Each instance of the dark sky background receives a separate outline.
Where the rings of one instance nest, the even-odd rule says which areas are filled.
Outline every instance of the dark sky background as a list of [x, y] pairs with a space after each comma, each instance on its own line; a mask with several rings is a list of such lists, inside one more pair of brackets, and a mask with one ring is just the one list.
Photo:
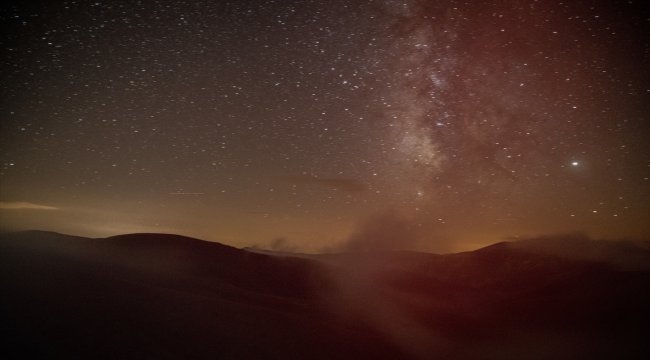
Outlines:
[[2, 6], [0, 126], [0, 226], [3, 230], [44, 229], [93, 237], [132, 232], [172, 232], [239, 246], [257, 246], [300, 251], [381, 248], [409, 248], [439, 252], [467, 250], [508, 238], [579, 231], [597, 238], [649, 237], [650, 233], [650, 71], [649, 18], [642, 1], [525, 1], [323, 0], [239, 1], [101, 1], [13, 2]]

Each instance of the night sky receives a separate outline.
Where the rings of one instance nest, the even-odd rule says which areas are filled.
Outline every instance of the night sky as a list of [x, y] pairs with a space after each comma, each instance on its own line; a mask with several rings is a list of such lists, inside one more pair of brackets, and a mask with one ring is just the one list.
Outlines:
[[176, 233], [237, 246], [253, 246], [296, 251], [330, 251], [393, 248], [442, 252], [467, 250], [509, 238], [580, 231], [596, 238], [650, 237], [650, 23], [643, 1], [532, 1], [317, 0], [239, 1], [111, 1], [15, 2], [2, 6], [0, 125], [0, 226], [1, 230], [42, 229], [91, 237], [134, 232]]

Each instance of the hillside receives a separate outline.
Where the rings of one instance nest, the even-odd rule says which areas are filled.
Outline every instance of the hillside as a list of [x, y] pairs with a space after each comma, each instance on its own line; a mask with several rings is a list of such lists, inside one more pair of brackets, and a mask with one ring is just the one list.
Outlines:
[[[130, 358], [313, 359], [501, 359], [648, 358], [650, 349], [644, 340], [650, 329], [647, 305], [650, 301], [650, 272], [644, 267], [620, 267], [621, 251], [602, 250], [602, 244], [581, 244], [600, 247], [588, 257], [573, 257], [523, 244], [501, 243], [471, 252], [443, 255], [408, 252], [354, 253], [305, 256], [262, 254], [181, 236], [161, 234], [134, 234], [98, 239], [81, 238], [47, 232], [4, 233], [0, 242], [0, 274], [3, 339], [1, 358], [54, 357]], [[641, 248], [632, 251], [637, 262], [648, 252]]]

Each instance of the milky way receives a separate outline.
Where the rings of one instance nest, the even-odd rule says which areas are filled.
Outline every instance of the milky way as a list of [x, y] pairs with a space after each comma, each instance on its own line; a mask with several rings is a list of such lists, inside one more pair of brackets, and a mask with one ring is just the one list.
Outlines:
[[509, 1], [495, 2], [419, 1], [259, 1], [207, 2], [78, 2], [10, 4], [3, 8], [0, 158], [0, 225], [6, 230], [37, 228], [94, 236], [143, 231], [179, 233], [240, 246], [285, 246], [303, 251], [342, 250], [349, 243], [374, 245], [364, 237], [382, 232], [381, 246], [442, 251], [466, 249], [513, 237], [578, 231], [597, 237], [647, 237], [650, 233], [650, 152], [647, 145], [650, 112], [648, 18], [641, 1]]

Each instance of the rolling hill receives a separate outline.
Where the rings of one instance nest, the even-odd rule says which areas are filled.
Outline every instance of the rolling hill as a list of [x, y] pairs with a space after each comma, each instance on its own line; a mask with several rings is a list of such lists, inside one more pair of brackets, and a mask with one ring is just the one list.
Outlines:
[[650, 272], [647, 266], [648, 248], [622, 243], [575, 242], [575, 238], [548, 242], [504, 242], [471, 252], [442, 255], [412, 252], [389, 252], [304, 255], [253, 252], [191, 238], [165, 234], [133, 234], [94, 239], [37, 231], [2, 234], [0, 245], [1, 322], [3, 337], [0, 353], [1, 358], [56, 357], [78, 358], [243, 359], [540, 359], [611, 358], [646, 359], [650, 354], [646, 339], [650, 331]]

